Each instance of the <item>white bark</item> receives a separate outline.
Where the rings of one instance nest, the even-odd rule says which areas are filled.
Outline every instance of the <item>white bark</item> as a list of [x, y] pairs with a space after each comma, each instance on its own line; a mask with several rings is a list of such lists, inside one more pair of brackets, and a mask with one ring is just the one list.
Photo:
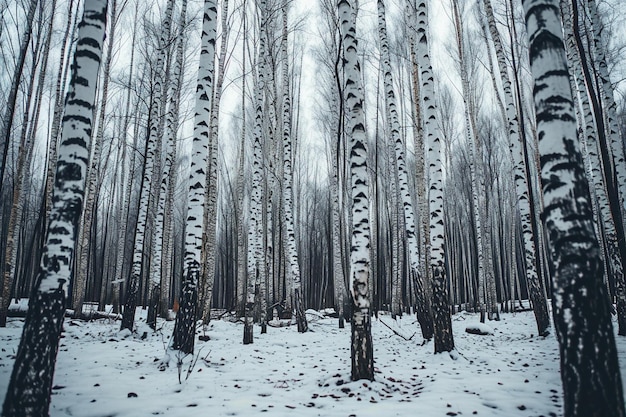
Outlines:
[[293, 209], [293, 190], [292, 153], [291, 108], [289, 84], [289, 73], [287, 47], [287, 33], [287, 9], [283, 6], [282, 12], [283, 18], [283, 28], [281, 44], [282, 54], [282, 87], [283, 91], [282, 114], [283, 154], [283, 194], [284, 222], [287, 235], [286, 249], [288, 262], [287, 269], [287, 278], [293, 282], [295, 315], [299, 332], [307, 332], [308, 326], [303, 305], [300, 272], [296, 242]]
[[106, 40], [108, 44], [102, 79], [102, 89], [97, 131], [93, 144], [92, 163], [88, 170], [88, 177], [84, 208], [82, 216], [83, 221], [79, 231], [77, 243], [77, 266], [73, 289], [72, 300], [71, 304], [77, 317], [82, 316], [82, 307], [85, 295], [85, 288], [89, 271], [89, 253], [95, 248], [90, 248], [90, 242], [96, 199], [99, 191], [97, 186], [102, 147], [104, 138], [104, 122], [108, 97], [108, 90], [115, 35], [115, 30], [117, 19], [117, 0], [112, 0], [111, 5], [111, 17]]
[[[118, 246], [117, 251], [114, 277], [118, 282], [113, 284], [113, 304], [114, 312], [119, 312], [121, 279], [123, 280], [124, 261], [125, 257], [127, 233], [129, 204], [132, 194], [133, 175], [130, 172], [126, 181], [125, 176], [125, 170], [122, 170], [121, 181], [120, 181], [122, 189], [120, 193], [121, 198], [120, 205], [120, 219], [122, 219], [118, 233]], [[121, 140], [122, 140], [122, 150], [121, 163], [125, 164], [127, 147], [131, 145], [127, 143], [131, 117], [130, 111], [132, 90], [128, 87], [127, 91], [124, 118]], [[138, 25], [135, 18], [131, 41], [131, 54], [129, 66], [128, 85], [131, 83], [134, 71], [135, 43]], [[130, 169], [134, 170], [135, 160], [135, 153], [132, 153], [133, 156], [130, 163]], [[137, 2], [135, 10], [135, 17], [138, 16], [139, 5]], [[135, 143], [137, 138], [135, 137]]]
[[[238, 161], [237, 190], [237, 272], [236, 295], [237, 316], [242, 317], [244, 313], [246, 299], [245, 295], [246, 281], [246, 259], [245, 252], [244, 225], [244, 212], [243, 208], [244, 200], [244, 178], [245, 174], [244, 170], [245, 154], [246, 124], [246, 73], [247, 43], [244, 42], [242, 54], [242, 86], [241, 105], [242, 119]], [[245, 34], [247, 29], [247, 15], [246, 0], [243, 1], [242, 11], [243, 29]]]
[[554, 273], [552, 297], [554, 324], [559, 342], [561, 359], [561, 375], [564, 391], [564, 416], [606, 415], [624, 416], [624, 401], [611, 320], [606, 291], [601, 278], [601, 265], [598, 241], [593, 229], [590, 193], [582, 162], [574, 109], [574, 102], [569, 82], [568, 68], [563, 45], [562, 23], [557, 0], [523, 0], [529, 43], [531, 71], [535, 83], [533, 92], [537, 123], [544, 209], [542, 214], [548, 233], [548, 245]]
[[[615, 172], [616, 185], [618, 186], [622, 213], [626, 212], [626, 159], [624, 147], [619, 133], [620, 131], [617, 114], [617, 107], [614, 97], [614, 89], [609, 75], [602, 37], [602, 23], [597, 9], [596, 0], [587, 0], [593, 31], [593, 42], [591, 46], [591, 50], [596, 63], [599, 77], [599, 88], [605, 108], [606, 129], [610, 139], [610, 144], [613, 155], [613, 161]], [[626, 228], [626, 216], [622, 215], [622, 219], [624, 223], [621, 227]]]
[[350, 255], [353, 312], [352, 317], [352, 380], [365, 379], [373, 380], [374, 376], [369, 293], [369, 285], [371, 269], [370, 258], [369, 179], [367, 168], [367, 141], [365, 127], [365, 118], [363, 106], [364, 98], [362, 89], [359, 85], [361, 81], [361, 71], [357, 53], [358, 49], [356, 34], [356, 13], [350, 0], [339, 0], [338, 5], [342, 40], [344, 77], [343, 93], [347, 118], [346, 129], [347, 136], [350, 140], [350, 167], [352, 206], [352, 230]]
[[522, 227], [522, 236], [524, 240], [524, 251], [526, 263], [526, 277], [529, 288], [539, 335], [546, 335], [549, 331], [549, 320], [546, 299], [538, 277], [535, 241], [532, 232], [532, 222], [529, 193], [529, 182], [526, 174], [525, 163], [522, 147], [524, 144], [520, 135], [519, 120], [507, 67], [506, 58], [500, 36], [495, 21], [491, 0], [484, 0], [485, 11], [487, 16], [489, 32], [494, 43], [496, 53], [498, 69], [502, 83], [505, 105], [505, 111], [504, 120], [507, 124], [509, 136], [509, 145], [514, 165], [514, 175], [518, 206]]
[[218, 72], [215, 85], [211, 112], [209, 136], [209, 173], [207, 177], [206, 192], [205, 230], [204, 255], [205, 259], [202, 266], [202, 281], [203, 286], [200, 290], [200, 304], [201, 317], [206, 324], [210, 318], [210, 310], [215, 273], [216, 255], [216, 234], [217, 212], [218, 180], [219, 124], [219, 116], [226, 57], [226, 48], [228, 40], [228, 0], [223, 0], [221, 22], [221, 42], [218, 63]]
[[245, 309], [244, 344], [253, 343], [253, 321], [252, 312], [255, 300], [255, 288], [258, 283], [263, 282], [262, 276], [265, 270], [263, 263], [264, 258], [263, 254], [262, 211], [262, 189], [263, 159], [262, 144], [264, 140], [263, 133], [263, 119], [264, 115], [263, 106], [263, 93], [265, 89], [266, 65], [266, 40], [263, 31], [267, 21], [266, 0], [261, 0], [258, 5], [260, 13], [260, 30], [257, 69], [257, 81], [255, 89], [255, 121], [253, 135], [253, 161], [252, 184], [250, 203], [250, 214], [248, 234], [248, 272], [247, 291]]
[[213, 92], [213, 82], [217, 15], [216, 0], [205, 0], [201, 40], [201, 47], [196, 96], [190, 177], [189, 182], [188, 205], [187, 219], [185, 225], [185, 253], [183, 279], [181, 286], [181, 299], [180, 308], [176, 323], [177, 330], [181, 332], [176, 343], [181, 345], [182, 351], [193, 352], [193, 341], [195, 329], [195, 304], [197, 293], [197, 286], [200, 272], [203, 232], [204, 234], [205, 189], [210, 129], [209, 124]]
[[[162, 74], [167, 51], [163, 47], [157, 54], [157, 60], [155, 66], [156, 74], [153, 89], [153, 96], [149, 117], [150, 123], [146, 149], [137, 223], [134, 244], [130, 281], [126, 289], [123, 317], [121, 324], [121, 329], [133, 329], [139, 284], [144, 266], [144, 253], [147, 227], [150, 215], [149, 210], [151, 203], [151, 195], [154, 187], [153, 180], [161, 176], [155, 176], [155, 172], [160, 173], [162, 130], [161, 116], [163, 104], [163, 87], [164, 78]], [[166, 10], [162, 36], [169, 36], [173, 1], [169, 0]], [[160, 277], [158, 281], [150, 279], [151, 291], [160, 281]], [[164, 45], [165, 41], [162, 37], [160, 45]]]
[[[606, 282], [608, 286], [609, 279], [608, 274], [609, 269], [613, 275], [616, 291], [619, 331], [620, 335], [626, 331], [625, 326], [626, 317], [623, 261], [619, 251], [617, 227], [610, 202], [603, 172], [604, 162], [600, 156], [601, 148], [599, 141], [596, 122], [587, 89], [591, 89], [594, 87], [586, 84], [582, 66], [581, 57], [575, 39], [572, 11], [572, 5], [562, 2], [561, 7], [564, 25], [564, 36], [567, 47], [567, 55], [572, 65], [573, 83], [572, 90], [578, 89], [578, 98], [581, 108], [580, 122], [584, 129], [586, 142], [582, 139], [583, 149], [587, 150], [586, 155], [589, 181], [594, 186], [592, 191], [596, 198], [593, 215], [597, 217], [599, 227], [601, 221], [604, 232], [604, 241], [599, 243], [605, 247], [607, 257], [605, 261], [611, 265], [610, 270], [605, 263]], [[601, 234], [596, 230], [597, 235]]]
[[3, 406], [2, 416], [48, 416], [55, 361], [61, 332], [76, 240], [76, 233], [82, 208], [89, 155], [97, 79], [102, 55], [102, 45], [106, 23], [107, 0], [92, 0], [85, 2], [83, 22], [78, 32], [78, 38], [73, 66], [73, 74], [65, 103], [65, 112], [52, 200], [53, 204], [35, 288], [30, 297], [29, 308], [11, 379]]
[[454, 349], [446, 275], [444, 245], [443, 178], [441, 152], [442, 133], [438, 121], [438, 116], [435, 92], [434, 77], [431, 64], [428, 38], [429, 32], [428, 7], [425, 0], [418, 0], [416, 9], [417, 25], [417, 56], [421, 73], [421, 89], [423, 93], [425, 128], [427, 139], [429, 179], [430, 233], [430, 266], [433, 283], [433, 315], [435, 346], [435, 353], [450, 351]]

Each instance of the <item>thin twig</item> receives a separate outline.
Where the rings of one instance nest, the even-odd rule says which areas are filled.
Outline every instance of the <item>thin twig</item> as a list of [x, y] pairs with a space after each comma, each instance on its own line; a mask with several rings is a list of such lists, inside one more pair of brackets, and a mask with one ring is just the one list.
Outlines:
[[399, 332], [392, 328], [381, 319], [379, 317], [379, 321], [385, 326], [393, 332], [393, 333], [402, 338], [406, 341], [409, 341], [415, 336], [416, 332], [415, 334], [414, 332], [412, 336], [408, 338], [405, 336], [399, 333]]

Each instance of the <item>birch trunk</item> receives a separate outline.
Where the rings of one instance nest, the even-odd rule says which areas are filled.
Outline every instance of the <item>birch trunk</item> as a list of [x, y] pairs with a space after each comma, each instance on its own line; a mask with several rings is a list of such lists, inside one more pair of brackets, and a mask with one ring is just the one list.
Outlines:
[[[126, 249], [128, 218], [129, 206], [132, 194], [132, 189], [135, 160], [135, 152], [130, 163], [130, 170], [127, 181], [124, 177], [124, 170], [122, 170], [122, 176], [120, 182], [125, 189], [123, 193], [120, 193], [122, 197], [120, 204], [120, 219], [122, 219], [118, 233], [118, 245], [116, 257], [114, 280], [112, 283], [113, 289], [113, 306], [114, 312], [120, 312], [120, 289], [122, 282], [124, 282], [123, 274]], [[130, 113], [132, 89], [128, 88], [127, 90], [122, 137], [123, 138], [121, 163], [124, 163], [126, 159], [126, 148], [131, 145], [126, 143], [128, 136], [128, 130], [130, 126], [131, 115]], [[135, 21], [133, 28], [131, 46], [132, 44], [129, 67], [128, 86], [133, 79], [135, 50], [134, 46], [137, 32], [137, 21], [139, 5], [137, 2], [135, 9]], [[136, 135], [134, 142], [138, 141]]]
[[213, 91], [217, 8], [215, 0], [205, 0], [201, 40], [201, 46], [199, 68], [197, 85], [194, 124], [194, 133], [192, 145], [191, 170], [189, 181], [188, 204], [188, 211], [185, 226], [185, 245], [184, 270], [181, 285], [179, 309], [176, 319], [173, 338], [173, 348], [189, 354], [194, 351], [195, 325], [195, 317], [197, 297], [197, 289], [200, 273], [201, 263], [202, 241], [204, 232], [205, 190], [210, 129], [209, 124]]
[[529, 44], [531, 71], [535, 84], [533, 92], [537, 122], [544, 208], [542, 215], [548, 232], [548, 244], [554, 271], [552, 303], [555, 327], [560, 346], [561, 360], [561, 375], [564, 391], [564, 415], [568, 417], [596, 415], [624, 416], [624, 400], [609, 307], [606, 301], [606, 289], [602, 282], [599, 245], [593, 229], [589, 188], [582, 163], [571, 89], [563, 42], [558, 0], [523, 0]]
[[204, 259], [202, 271], [202, 284], [200, 290], [199, 304], [198, 309], [199, 315], [205, 324], [209, 324], [214, 280], [215, 282], [216, 246], [217, 202], [218, 190], [218, 163], [219, 141], [219, 116], [226, 57], [226, 48], [228, 41], [228, 0], [224, 0], [222, 4], [221, 17], [221, 42], [218, 63], [218, 69], [211, 112], [209, 138], [209, 175], [207, 176], [206, 193], [205, 229], [204, 250]]
[[[51, 132], [49, 141], [48, 160], [45, 188], [45, 204], [46, 214], [45, 219], [49, 218], [52, 204], [51, 201], [52, 197], [53, 183], [57, 156], [58, 139], [61, 123], [61, 119], [63, 108], [63, 98], [67, 77], [69, 70], [69, 65], [65, 65], [67, 44], [69, 40], [74, 38], [75, 31], [77, 26], [76, 21], [78, 17], [78, 13], [72, 19], [74, 8], [74, 0], [70, 0], [68, 4], [68, 17], [66, 22], [66, 26], [62, 43], [60, 60], [56, 83], [54, 105], [53, 117], [51, 125]], [[71, 53], [68, 49], [67, 54]]]
[[71, 305], [74, 309], [74, 317], [82, 317], [82, 308], [85, 297], [85, 287], [89, 273], [89, 261], [90, 249], [90, 239], [92, 235], [92, 225], [94, 214], [96, 198], [99, 191], [97, 185], [98, 169], [104, 136], [104, 121], [108, 96], [108, 91], [115, 33], [115, 28], [117, 20], [117, 0], [112, 0], [111, 5], [111, 17], [106, 40], [108, 43], [103, 71], [101, 100], [97, 132], [93, 142], [92, 163], [88, 170], [87, 188], [81, 226], [79, 230], [77, 245], [77, 267], [75, 271], [75, 279], [73, 285]]
[[[626, 211], [626, 161], [625, 150], [619, 134], [620, 130], [617, 114], [617, 105], [614, 99], [614, 89], [610, 79], [602, 38], [602, 23], [597, 9], [596, 0], [586, 0], [593, 29], [593, 41], [591, 46], [592, 54], [597, 65], [597, 70], [599, 78], [599, 91], [605, 107], [605, 115], [607, 131], [610, 139], [610, 145], [613, 152], [613, 161], [615, 172], [615, 181], [618, 187], [619, 191], [620, 210]], [[626, 331], [620, 324], [620, 335], [625, 335]], [[622, 214], [623, 225], [619, 226], [626, 228], [626, 220]]]
[[[245, 175], [244, 168], [245, 156], [246, 122], [246, 80], [247, 42], [244, 41], [242, 52], [242, 86], [241, 105], [242, 119], [238, 161], [237, 192], [237, 271], [236, 294], [235, 304], [237, 317], [244, 317], [246, 297], [246, 263], [245, 248], [244, 225], [244, 179]], [[242, 8], [243, 31], [247, 34], [247, 15], [246, 0], [244, 0]]]
[[504, 50], [495, 20], [491, 0], [484, 0], [485, 11], [487, 16], [489, 32], [494, 43], [497, 59], [497, 63], [503, 90], [506, 108], [504, 121], [508, 123], [509, 145], [514, 165], [515, 188], [517, 192], [517, 199], [522, 227], [522, 236], [524, 240], [524, 252], [526, 264], [526, 277], [529, 288], [529, 295], [531, 300], [539, 335], [546, 336], [549, 332], [549, 320], [547, 303], [538, 274], [538, 262], [536, 255], [535, 241], [533, 237], [532, 219], [530, 206], [529, 189], [529, 184], [525, 168], [525, 160], [522, 151], [524, 144], [520, 135], [519, 120], [509, 78]]
[[339, 0], [337, 4], [340, 23], [343, 53], [344, 81], [343, 90], [347, 117], [346, 130], [350, 143], [350, 162], [352, 201], [352, 221], [351, 254], [352, 312], [351, 377], [353, 381], [363, 379], [374, 380], [374, 374], [369, 291], [369, 284], [371, 270], [370, 257], [369, 190], [368, 184], [366, 134], [363, 104], [364, 98], [362, 90], [359, 86], [361, 75], [360, 65], [358, 59], [358, 46], [356, 34], [356, 13], [353, 3], [349, 0]]
[[421, 88], [424, 99], [424, 115], [427, 138], [429, 176], [430, 238], [430, 268], [432, 276], [433, 296], [432, 306], [434, 330], [434, 347], [435, 353], [454, 350], [454, 345], [451, 322], [445, 263], [444, 241], [443, 184], [441, 153], [442, 134], [438, 122], [438, 114], [435, 93], [434, 77], [431, 65], [428, 39], [429, 33], [428, 7], [425, 0], [419, 0], [416, 7], [418, 60], [420, 64], [421, 78]]
[[463, 102], [464, 106], [465, 131], [469, 146], [469, 160], [472, 189], [472, 201], [474, 213], [474, 220], [476, 231], [476, 242], [478, 258], [478, 298], [481, 315], [481, 322], [485, 322], [486, 304], [488, 300], [487, 285], [493, 277], [493, 272], [489, 265], [489, 256], [486, 252], [491, 249], [490, 240], [490, 229], [486, 218], [484, 193], [485, 195], [483, 168], [483, 160], [482, 145], [476, 131], [473, 110], [470, 101], [470, 89], [467, 68], [467, 59], [465, 55], [463, 26], [460, 14], [458, 0], [452, 0], [454, 18], [456, 42], [459, 60]]
[[430, 263], [429, 257], [430, 253], [430, 246], [428, 204], [428, 195], [426, 185], [424, 133], [422, 118], [423, 116], [421, 100], [421, 94], [419, 68], [417, 53], [417, 35], [416, 30], [417, 14], [416, 5], [412, 2], [407, 2], [408, 9], [409, 31], [410, 45], [409, 45], [411, 69], [412, 101], [412, 110], [414, 145], [416, 179], [416, 188], [419, 219], [419, 247], [422, 248], [420, 254], [419, 273], [427, 289], [431, 286], [432, 282], [430, 275], [430, 268], [427, 267]]
[[170, 97], [168, 117], [166, 124], [165, 136], [169, 149], [168, 156], [165, 161], [164, 180], [168, 179], [164, 211], [166, 215], [164, 220], [163, 243], [163, 273], [161, 277], [161, 316], [169, 320], [170, 284], [173, 273], [172, 263], [173, 239], [173, 213], [174, 193], [176, 184], [177, 139], [178, 135], [181, 91], [183, 83], [184, 47], [184, 31], [187, 25], [187, 0], [183, 0], [181, 6], [178, 37], [176, 45], [176, 54], [174, 63], [172, 93]]
[[265, 0], [261, 0], [258, 5], [260, 16], [260, 26], [261, 33], [259, 38], [257, 83], [255, 87], [255, 121], [253, 135], [253, 161], [252, 184], [250, 203], [250, 215], [248, 231], [248, 263], [247, 290], [245, 308], [243, 344], [253, 344], [253, 312], [255, 301], [255, 292], [257, 283], [263, 282], [262, 275], [264, 273], [262, 231], [262, 186], [263, 164], [262, 146], [263, 138], [263, 93], [265, 89], [266, 65], [266, 52], [265, 37], [263, 32], [267, 22], [267, 8]]
[[283, 196], [284, 220], [287, 236], [286, 248], [288, 261], [287, 272], [287, 279], [293, 281], [295, 315], [298, 331], [302, 333], [308, 331], [308, 325], [304, 309], [301, 288], [301, 280], [295, 234], [295, 228], [293, 214], [293, 190], [292, 157], [291, 106], [289, 88], [289, 73], [287, 47], [288, 43], [287, 10], [283, 5], [282, 12], [282, 35], [281, 46], [283, 58], [282, 65], [283, 98], [282, 109], [283, 156]]
[[[133, 330], [134, 320], [137, 302], [139, 283], [146, 266], [144, 256], [146, 237], [150, 215], [151, 197], [154, 187], [155, 172], [160, 172], [162, 131], [161, 116], [163, 101], [164, 78], [162, 74], [166, 52], [164, 47], [157, 53], [156, 72], [153, 91], [153, 101], [150, 107], [150, 117], [149, 134], [146, 149], [137, 223], [134, 242], [132, 267], [130, 281], [127, 287], [121, 329]], [[165, 36], [169, 36], [169, 30], [173, 5], [170, 0], [165, 13], [164, 28], [160, 44], [165, 46]], [[150, 279], [150, 297], [154, 298], [161, 280]]]
[[[151, 108], [150, 127], [150, 142], [154, 140], [154, 162], [150, 184], [150, 194], [148, 210], [148, 217], [146, 225], [152, 233], [149, 249], [151, 254], [149, 263], [141, 268], [148, 268], [148, 310], [147, 323], [154, 331], [156, 328], [156, 319], [161, 297], [163, 267], [162, 263], [164, 248], [165, 210], [169, 178], [169, 170], [167, 166], [167, 160], [171, 157], [172, 147], [164, 133], [164, 121], [171, 126], [174, 122], [171, 117], [171, 108], [166, 110], [170, 80], [169, 59], [169, 53], [171, 41], [171, 28], [174, 0], [169, 0], [167, 4], [159, 42], [159, 49], [157, 57], [155, 80], [154, 102]], [[166, 138], [166, 163], [162, 165], [163, 142]], [[152, 119], [153, 115], [157, 120]]]
[[54, 369], [62, 327], [68, 288], [71, 278], [71, 267], [77, 230], [82, 207], [89, 154], [97, 78], [100, 65], [106, 20], [107, 1], [103, 0], [89, 0], [85, 2], [83, 22], [78, 32], [78, 39], [73, 66], [73, 73], [66, 101], [61, 141], [59, 150], [52, 209], [44, 248], [21, 339], [3, 407], [2, 417], [24, 417], [48, 415]]
[[[395, 188], [395, 182], [399, 184], [399, 191], [403, 206], [405, 236], [408, 242], [410, 269], [410, 275], [419, 274], [419, 253], [417, 237], [415, 231], [415, 217], [409, 188], [407, 167], [406, 166], [405, 145], [401, 134], [395, 92], [393, 88], [393, 81], [387, 35], [385, 12], [385, 6], [382, 0], [377, 0], [378, 16], [378, 30], [380, 43], [381, 61], [381, 70], [383, 74], [386, 116], [389, 126], [393, 148], [391, 166], [393, 170], [391, 177], [392, 184], [391, 193], [397, 192]], [[395, 290], [392, 296], [392, 314], [401, 315], [402, 310], [400, 284], [400, 274], [398, 270], [393, 275], [393, 280], [397, 281], [394, 286]], [[398, 227], [393, 222], [398, 205], [393, 205], [392, 210], [392, 227]], [[399, 253], [399, 245], [395, 244], [395, 252]], [[400, 240], [398, 235], [396, 241]]]
[[[622, 266], [626, 258], [626, 241], [623, 212], [624, 207], [623, 202], [624, 194], [620, 195], [620, 191], [626, 191], [626, 186], [617, 181], [624, 173], [624, 151], [615, 126], [606, 125], [612, 121], [604, 110], [601, 101], [607, 97], [599, 97], [594, 87], [593, 82], [592, 70], [593, 62], [588, 62], [580, 34], [578, 2], [573, 0], [571, 9], [573, 26], [572, 31], [578, 52], [579, 63], [587, 88], [587, 93], [589, 112], [594, 111], [596, 130], [593, 134], [597, 140], [597, 149], [600, 153], [602, 163], [598, 166], [602, 168], [606, 193], [597, 202], [607, 211], [602, 214], [605, 222], [609, 223], [610, 230], [605, 230], [607, 235], [607, 247], [609, 251], [609, 256], [612, 260], [616, 289], [619, 335], [626, 335], [626, 286]], [[602, 95], [606, 83], [612, 94], [610, 82], [606, 77], [598, 87]], [[593, 114], [588, 114], [590, 122]]]

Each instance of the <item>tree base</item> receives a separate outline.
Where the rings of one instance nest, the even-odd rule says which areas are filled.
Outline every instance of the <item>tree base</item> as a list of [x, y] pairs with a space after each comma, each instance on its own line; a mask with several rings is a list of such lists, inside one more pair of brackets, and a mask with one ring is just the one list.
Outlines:
[[351, 374], [351, 379], [354, 381], [362, 379], [374, 380], [373, 351], [373, 347], [371, 331], [371, 318], [369, 309], [365, 308], [360, 309], [354, 308], [351, 324], [352, 330], [351, 357], [351, 363], [352, 367]]
[[253, 324], [251, 323], [245, 323], [244, 325], [243, 344], [245, 345], [254, 343], [253, 342]]
[[65, 300], [64, 293], [59, 290], [52, 293], [36, 293], [31, 299], [12, 373], [2, 411], [2, 417], [35, 416], [48, 416], [49, 410], [54, 370], [65, 310], [64, 306]]

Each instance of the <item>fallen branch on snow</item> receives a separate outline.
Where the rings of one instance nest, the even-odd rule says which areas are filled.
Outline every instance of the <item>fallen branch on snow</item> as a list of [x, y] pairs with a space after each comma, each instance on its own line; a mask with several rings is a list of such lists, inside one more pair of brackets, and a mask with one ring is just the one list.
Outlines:
[[382, 324], [393, 332], [393, 333], [402, 338], [406, 341], [409, 341], [415, 336], [416, 332], [408, 338], [391, 327], [387, 324], [380, 318], [379, 319], [379, 320]]

